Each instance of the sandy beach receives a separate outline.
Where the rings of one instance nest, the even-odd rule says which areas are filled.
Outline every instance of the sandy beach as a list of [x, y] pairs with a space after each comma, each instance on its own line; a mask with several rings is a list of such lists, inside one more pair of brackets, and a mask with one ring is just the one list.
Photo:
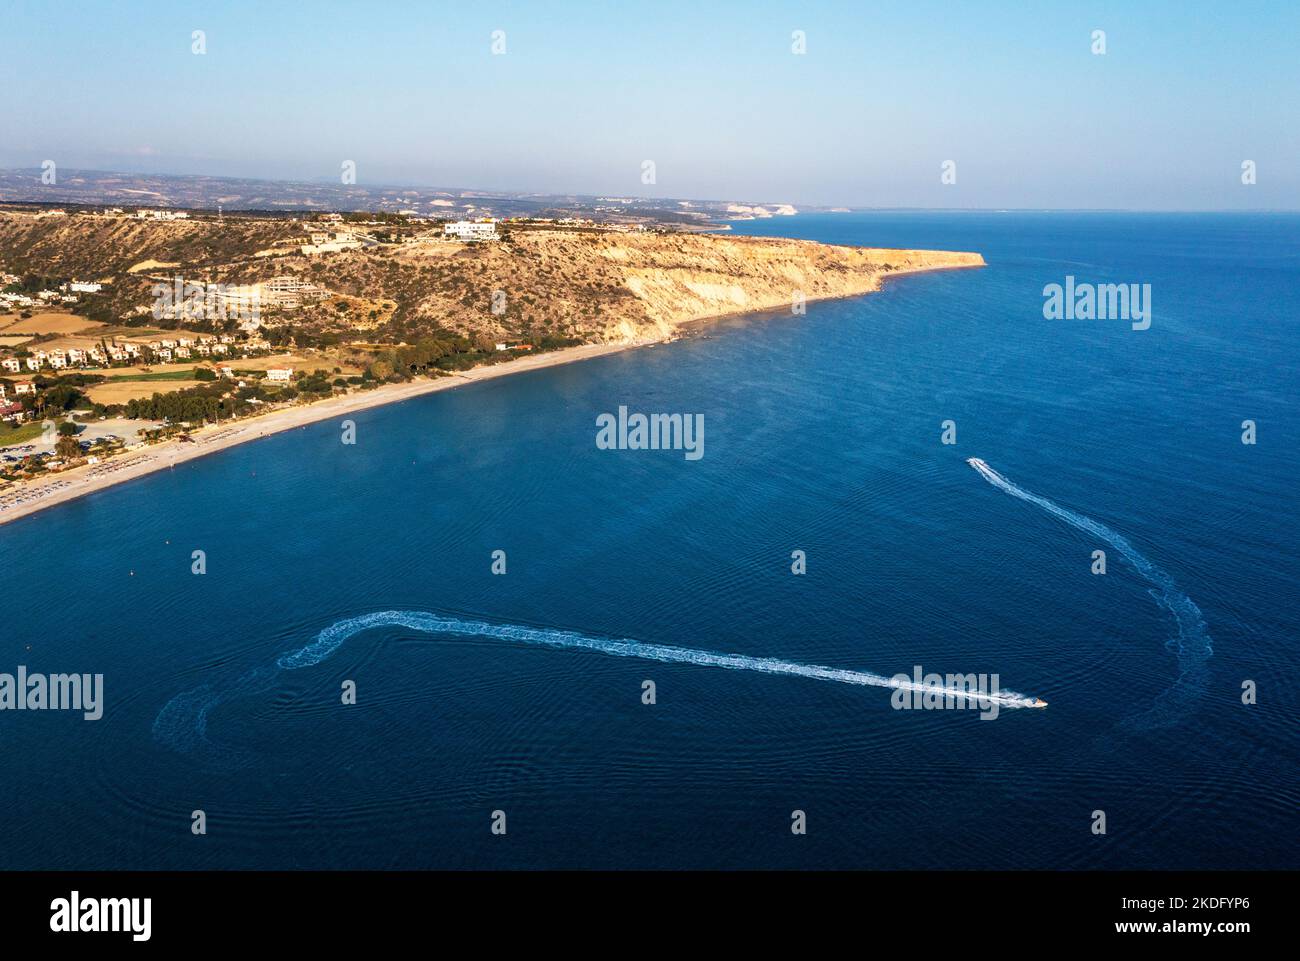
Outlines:
[[494, 378], [585, 360], [641, 346], [647, 342], [583, 345], [474, 368], [448, 376], [389, 385], [284, 408], [226, 424], [205, 426], [191, 432], [192, 442], [173, 440], [130, 450], [95, 465], [85, 465], [17, 486], [0, 494], [0, 525], [36, 512], [178, 464], [297, 427], [358, 411]]

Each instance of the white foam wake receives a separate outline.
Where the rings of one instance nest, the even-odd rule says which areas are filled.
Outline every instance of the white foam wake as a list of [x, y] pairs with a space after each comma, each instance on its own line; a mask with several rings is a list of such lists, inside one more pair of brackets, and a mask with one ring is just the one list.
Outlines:
[[[323, 630], [312, 644], [280, 657], [276, 664], [283, 669], [294, 669], [313, 665], [328, 657], [347, 640], [361, 632], [384, 626], [399, 626], [428, 633], [481, 637], [549, 647], [583, 649], [608, 655], [801, 677], [850, 684], [933, 693], [933, 688], [913, 680], [867, 672], [799, 663], [776, 659], [676, 647], [625, 639], [606, 638], [569, 631], [462, 619], [423, 612], [386, 611], [368, 614], [338, 622]], [[994, 701], [1005, 707], [1033, 707], [1034, 698], [1010, 691], [970, 695], [972, 701]]]
[[1173, 577], [1142, 554], [1127, 538], [1103, 524], [1020, 487], [976, 457], [967, 461], [986, 481], [1007, 494], [1037, 506], [1062, 521], [1107, 543], [1152, 586], [1151, 593], [1158, 603], [1173, 615], [1178, 634], [1167, 643], [1177, 654], [1180, 671], [1176, 681], [1145, 714], [1129, 720], [1131, 725], [1141, 727], [1167, 726], [1181, 719], [1204, 687], [1205, 661], [1213, 652], [1211, 639], [1199, 608], [1177, 585]]
[[[546, 647], [585, 650], [607, 655], [746, 671], [908, 691], [933, 696], [936, 688], [908, 678], [738, 654], [722, 653], [589, 635], [570, 631], [462, 619], [429, 612], [409, 611], [382, 611], [341, 620], [323, 629], [309, 645], [281, 655], [273, 664], [252, 671], [220, 689], [209, 685], [177, 695], [161, 710], [153, 725], [154, 737], [178, 751], [189, 751], [206, 741], [207, 719], [214, 708], [227, 701], [271, 690], [280, 671], [303, 669], [323, 662], [355, 635], [382, 627], [399, 627], [431, 634], [478, 637]], [[960, 695], [971, 706], [996, 704], [1000, 708], [1042, 707], [1038, 700], [1009, 690], [979, 692], [972, 690]]]

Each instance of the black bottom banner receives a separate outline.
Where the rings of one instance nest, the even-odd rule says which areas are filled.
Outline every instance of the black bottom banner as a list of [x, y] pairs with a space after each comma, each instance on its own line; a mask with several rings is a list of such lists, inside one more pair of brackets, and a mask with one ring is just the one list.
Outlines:
[[496, 947], [517, 937], [534, 945], [560, 937], [573, 947], [587, 940], [608, 945], [611, 932], [623, 929], [627, 940], [700, 937], [702, 928], [730, 941], [788, 939], [831, 923], [878, 944], [944, 943], [951, 948], [1026, 948], [1136, 941], [1148, 946], [1202, 941], [1229, 950], [1258, 933], [1281, 938], [1295, 921], [1281, 919], [1293, 875], [1267, 872], [1127, 873], [970, 872], [758, 873], [410, 873], [406, 872], [0, 873], [0, 915], [6, 944], [74, 941], [79, 949], [153, 945], [188, 948], [267, 946], [336, 948], [396, 937], [418, 937], [442, 928], [479, 933]]

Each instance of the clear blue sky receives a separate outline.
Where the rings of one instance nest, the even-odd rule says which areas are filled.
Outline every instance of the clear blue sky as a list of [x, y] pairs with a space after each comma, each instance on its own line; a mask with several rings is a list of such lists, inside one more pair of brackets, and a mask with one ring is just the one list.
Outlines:
[[[51, 158], [64, 167], [281, 178], [337, 179], [342, 160], [356, 160], [359, 182], [865, 206], [1020, 207], [1120, 207], [1149, 209], [1300, 208], [1300, 2], [977, 2], [731, 3], [702, 0], [635, 3], [295, 2], [23, 2], [0, 0], [0, 166], [34, 167]], [[1258, 184], [1242, 187], [1241, 162], [1257, 162]], [[191, 54], [191, 31], [206, 30], [207, 54]], [[940, 184], [940, 164], [956, 160], [957, 184]], [[1092, 30], [1106, 30], [1107, 54], [1091, 53]], [[505, 30], [507, 54], [492, 55], [490, 34]], [[807, 54], [791, 54], [793, 30], [806, 31]], [[657, 184], [641, 184], [641, 162], [656, 162]]]

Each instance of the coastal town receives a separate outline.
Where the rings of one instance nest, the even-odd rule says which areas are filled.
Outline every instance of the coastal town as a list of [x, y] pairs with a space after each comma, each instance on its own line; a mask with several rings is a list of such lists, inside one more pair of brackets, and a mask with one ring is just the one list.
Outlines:
[[[135, 305], [126, 315], [144, 326], [105, 323], [78, 311], [84, 300], [102, 295], [115, 279], [52, 279], [43, 275], [0, 272], [0, 506], [19, 497], [6, 489], [20, 482], [90, 465], [215, 424], [405, 378], [387, 366], [340, 364], [326, 351], [264, 336], [289, 312], [330, 297], [330, 290], [289, 274], [247, 284], [187, 281], [146, 267], [153, 302]], [[307, 258], [382, 244], [363, 229], [343, 229], [343, 215], [326, 212], [308, 223], [296, 251]], [[500, 240], [495, 219], [435, 223], [446, 243], [476, 243]], [[189, 211], [107, 208], [79, 216], [170, 223], [191, 220]], [[493, 341], [493, 353], [532, 351], [532, 343]], [[165, 399], [195, 395], [204, 402], [184, 409], [199, 412], [193, 417]], [[56, 208], [34, 211], [33, 219], [68, 218], [69, 212]]]

